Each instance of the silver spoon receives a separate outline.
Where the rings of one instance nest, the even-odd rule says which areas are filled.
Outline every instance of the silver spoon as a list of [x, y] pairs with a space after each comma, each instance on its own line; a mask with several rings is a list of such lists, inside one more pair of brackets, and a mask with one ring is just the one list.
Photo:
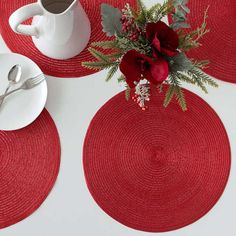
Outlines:
[[[14, 65], [11, 69], [8, 74], [8, 81], [9, 83], [7, 88], [6, 89], [4, 94], [6, 94], [9, 90], [11, 87], [12, 86], [20, 82], [21, 77], [22, 73], [22, 69], [20, 65], [16, 64], [18, 65]], [[3, 98], [0, 102], [0, 108], [2, 105], [4, 100]]]

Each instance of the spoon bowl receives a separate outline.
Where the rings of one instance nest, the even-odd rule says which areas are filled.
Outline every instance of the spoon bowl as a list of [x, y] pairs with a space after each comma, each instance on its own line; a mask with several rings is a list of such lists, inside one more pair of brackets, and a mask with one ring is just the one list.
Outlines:
[[[8, 92], [11, 87], [12, 86], [20, 82], [22, 73], [22, 67], [18, 64], [17, 64], [13, 66], [10, 70], [8, 74], [8, 86], [5, 91], [4, 95]], [[0, 101], [0, 109], [3, 103], [4, 99], [4, 98]]]
[[8, 79], [9, 83], [14, 84], [18, 83], [20, 81], [22, 73], [22, 69], [20, 65], [16, 64], [18, 65], [14, 65], [11, 69], [8, 74]]

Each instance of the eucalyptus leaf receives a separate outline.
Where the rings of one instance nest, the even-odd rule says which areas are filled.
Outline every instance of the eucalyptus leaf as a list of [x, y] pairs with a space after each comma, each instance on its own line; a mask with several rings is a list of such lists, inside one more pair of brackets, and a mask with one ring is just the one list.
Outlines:
[[181, 6], [184, 11], [189, 14], [190, 12], [190, 10], [187, 6], [183, 5]]
[[178, 7], [176, 10], [175, 16], [176, 14], [178, 17], [186, 19], [186, 12], [182, 10], [182, 9]]
[[111, 37], [118, 33], [120, 33], [122, 29], [121, 19], [122, 15], [121, 11], [119, 9], [107, 4], [102, 4], [101, 7], [102, 22], [103, 30], [107, 35], [107, 36]]
[[190, 25], [188, 23], [184, 22], [176, 22], [172, 24], [171, 23], [171, 28], [176, 31], [177, 30], [183, 28], [181, 29], [186, 28], [184, 29], [189, 28], [190, 28]]
[[170, 63], [169, 62], [171, 72], [176, 72], [180, 71], [184, 72], [182, 71], [187, 71], [191, 70], [194, 66], [192, 62], [188, 59], [184, 53], [180, 53], [175, 56], [176, 57], [171, 58]]
[[190, 1], [188, 0], [173, 0], [173, 4], [175, 7], [180, 6], [178, 5], [184, 6]]
[[173, 24], [171, 25], [172, 29], [177, 30], [183, 28], [190, 28], [190, 25], [186, 22], [187, 20], [187, 14], [191, 13], [190, 12], [189, 8], [185, 5], [188, 3], [188, 0], [174, 0], [173, 3], [175, 7], [175, 11], [173, 15], [172, 14]]

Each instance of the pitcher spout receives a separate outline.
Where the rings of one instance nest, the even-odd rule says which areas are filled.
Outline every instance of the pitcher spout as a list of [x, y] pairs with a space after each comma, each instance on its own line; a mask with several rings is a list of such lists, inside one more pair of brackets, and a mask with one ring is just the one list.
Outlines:
[[77, 3], [78, 5], [78, 0], [69, 0], [71, 3], [65, 12], [72, 10], [75, 6], [76, 8]]

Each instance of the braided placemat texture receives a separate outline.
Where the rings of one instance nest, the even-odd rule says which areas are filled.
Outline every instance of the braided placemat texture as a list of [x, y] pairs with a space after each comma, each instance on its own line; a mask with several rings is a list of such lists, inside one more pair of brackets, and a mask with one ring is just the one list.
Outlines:
[[[78, 56], [68, 60], [57, 60], [51, 59], [41, 54], [38, 50], [34, 45], [31, 38], [32, 37], [19, 35], [14, 33], [11, 29], [9, 25], [8, 20], [10, 16], [14, 11], [23, 6], [36, 1], [32, 0], [1, 0], [0, 3], [0, 31], [4, 40], [9, 48], [14, 52], [24, 55], [28, 57], [37, 63], [45, 74], [58, 77], [79, 77], [84, 76], [95, 73], [95, 71], [87, 69], [81, 66], [81, 63], [85, 61], [93, 61], [94, 57], [88, 52], [87, 48]], [[120, 8], [124, 7], [125, 3], [135, 4], [136, 0], [81, 0], [80, 2], [88, 15], [91, 22], [92, 32], [91, 36], [90, 43], [96, 41], [109, 40], [109, 38], [102, 32], [100, 6], [103, 3], [108, 3]]]
[[188, 112], [182, 112], [177, 102], [173, 102], [168, 108], [163, 108], [164, 93], [153, 92], [148, 110], [143, 112], [133, 101], [126, 102], [123, 92], [114, 97], [99, 110], [92, 121], [88, 130], [84, 145], [83, 160], [85, 176], [89, 190], [97, 203], [108, 215], [126, 226], [139, 230], [151, 232], [163, 232], [178, 229], [194, 222], [207, 213], [216, 203], [222, 194], [226, 185], [230, 170], [231, 158], [229, 142], [226, 131], [220, 119], [210, 106], [198, 96], [184, 89], [188, 105]]
[[[201, 25], [203, 21], [204, 12], [207, 8], [209, 6], [207, 22], [207, 28], [211, 31], [203, 37], [200, 42], [201, 42], [202, 46], [187, 53], [190, 58], [201, 60], [209, 60], [210, 64], [208, 68], [205, 69], [205, 72], [216, 78], [227, 82], [236, 83], [236, 56], [235, 58], [236, 50], [236, 1], [234, 0], [220, 1], [222, 0], [190, 0], [188, 6], [190, 9], [189, 22], [192, 28], [195, 29]], [[170, 16], [169, 21], [171, 22]]]
[[31, 125], [21, 130], [8, 132], [0, 131], [0, 228], [4, 228], [14, 224], [24, 219], [34, 212], [41, 205], [48, 195], [52, 188], [56, 180], [58, 174], [60, 163], [60, 142], [56, 127], [51, 117], [45, 109], [38, 119]]

